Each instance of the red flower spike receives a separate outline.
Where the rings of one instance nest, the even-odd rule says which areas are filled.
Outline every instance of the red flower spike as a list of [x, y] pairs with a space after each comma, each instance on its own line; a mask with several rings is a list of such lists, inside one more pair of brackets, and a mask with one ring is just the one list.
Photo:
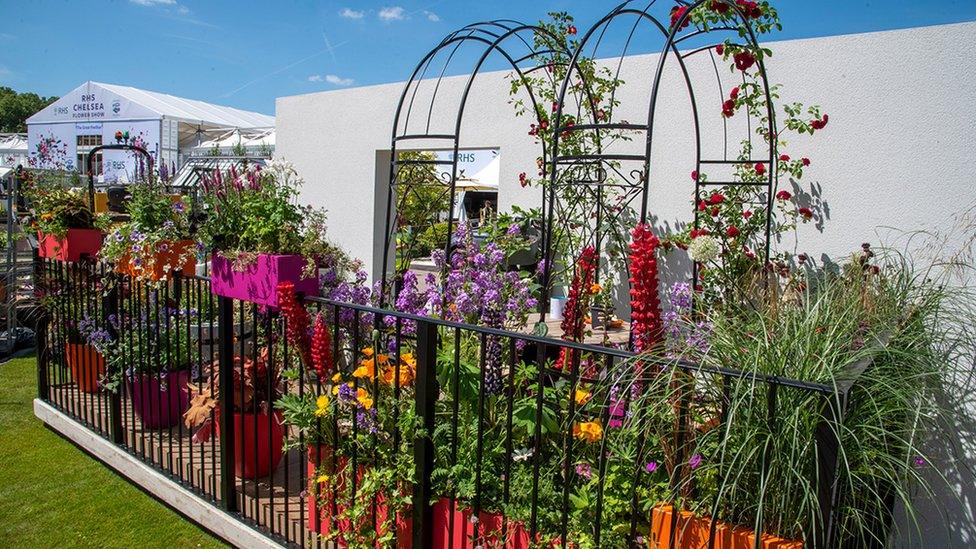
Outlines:
[[311, 361], [319, 380], [325, 381], [334, 369], [334, 359], [332, 353], [332, 349], [331, 334], [327, 323], [323, 315], [318, 313], [315, 320], [311, 342]]
[[286, 323], [286, 337], [288, 341], [297, 351], [305, 368], [314, 367], [312, 362], [311, 343], [309, 335], [310, 317], [305, 307], [298, 303], [292, 281], [280, 282], [277, 288], [279, 306]]
[[[563, 332], [562, 339], [574, 341], [582, 341], [584, 333], [584, 317], [592, 290], [593, 281], [598, 258], [594, 246], [587, 246], [583, 251], [578, 261], [565, 307], [563, 320], [560, 325]], [[563, 362], [559, 362], [560, 368]]]
[[659, 291], [658, 268], [656, 254], [660, 241], [646, 224], [639, 224], [632, 231], [632, 241], [630, 245], [630, 254], [631, 314], [632, 322], [631, 327], [635, 349], [639, 352], [649, 351], [660, 345], [663, 334], [663, 330]]

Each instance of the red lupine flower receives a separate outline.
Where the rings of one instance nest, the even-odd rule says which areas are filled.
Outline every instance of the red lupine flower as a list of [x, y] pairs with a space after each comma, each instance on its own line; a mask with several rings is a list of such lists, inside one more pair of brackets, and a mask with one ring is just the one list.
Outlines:
[[765, 174], [766, 170], [765, 165], [762, 163], [756, 163], [754, 167], [756, 173], [761, 176]]
[[732, 225], [730, 225], [726, 230], [726, 234], [729, 238], [733, 238], [737, 237], [740, 233], [740, 231], [736, 226]]
[[815, 130], [819, 130], [824, 128], [828, 122], [828, 115], [824, 113], [820, 120], [815, 119], [810, 122], [811, 127]]
[[790, 161], [790, 156], [786, 154], [782, 154], [779, 158], [780, 161], [786, 162]]
[[734, 62], [737, 69], [744, 72], [754, 65], [756, 59], [754, 55], [747, 51], [743, 51], [733, 55]]
[[[674, 6], [670, 12], [670, 25], [672, 28], [675, 27], [679, 20], [684, 16], [688, 9], [688, 6]], [[687, 27], [690, 23], [690, 18], [685, 20], [682, 24], [677, 30], [681, 30]]]
[[751, 210], [747, 210], [743, 212], [742, 215], [745, 220], [749, 220], [752, 217], [753, 213]]
[[699, 177], [699, 174], [697, 170], [695, 170], [691, 172], [691, 179], [695, 181], [697, 181]]
[[715, 192], [711, 195], [709, 199], [709, 203], [713, 205], [719, 204], [723, 202], [725, 197], [720, 193]]
[[313, 368], [311, 349], [311, 343], [309, 335], [310, 319], [308, 311], [297, 301], [293, 282], [286, 281], [280, 283], [277, 287], [278, 303], [286, 323], [286, 337], [288, 341], [297, 351], [306, 368]]
[[659, 295], [658, 269], [656, 255], [656, 250], [660, 242], [647, 225], [642, 223], [636, 226], [632, 231], [632, 241], [630, 245], [630, 284], [632, 330], [634, 345], [638, 352], [651, 350], [662, 342], [663, 328]]
[[724, 46], [723, 44], [719, 44], [715, 46], [715, 50], [716, 52], [719, 56], [723, 56], [724, 54]]
[[808, 220], [812, 218], [814, 214], [813, 215], [813, 211], [809, 208], [805, 207], [802, 207], [798, 209], [798, 213], [803, 217]]
[[809, 158], [803, 157], [801, 160], [802, 165], [805, 167], [810, 165], [810, 161]]
[[730, 98], [734, 100], [738, 98], [739, 92], [739, 87], [736, 86], [731, 89], [730, 94]]
[[522, 171], [519, 175], [519, 180], [520, 184], [523, 188], [527, 186], [528, 183], [526, 173]]
[[781, 190], [776, 194], [776, 198], [780, 200], [790, 200], [792, 197], [791, 193], [785, 190]]
[[316, 315], [311, 343], [311, 354], [312, 364], [319, 379], [325, 381], [334, 369], [334, 362], [332, 354], [332, 347], [330, 330], [324, 316], [320, 313]]

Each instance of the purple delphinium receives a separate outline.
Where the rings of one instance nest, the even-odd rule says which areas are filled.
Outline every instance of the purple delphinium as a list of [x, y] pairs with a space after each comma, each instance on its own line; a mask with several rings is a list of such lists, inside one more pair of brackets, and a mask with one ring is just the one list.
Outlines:
[[692, 312], [692, 293], [690, 285], [686, 283], [676, 283], [669, 288], [668, 297], [670, 308], [663, 315], [664, 332], [667, 352], [667, 357], [674, 358], [688, 354], [704, 354], [708, 351], [712, 325], [706, 321], [695, 322], [691, 320]]

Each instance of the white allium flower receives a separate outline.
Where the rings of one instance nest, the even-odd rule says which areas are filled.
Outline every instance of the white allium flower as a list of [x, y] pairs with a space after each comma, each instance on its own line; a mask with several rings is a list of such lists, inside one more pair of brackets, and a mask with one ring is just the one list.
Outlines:
[[695, 261], [701, 263], [705, 263], [713, 260], [718, 257], [720, 250], [718, 241], [713, 237], [709, 235], [702, 235], [692, 240], [688, 250], [690, 257]]

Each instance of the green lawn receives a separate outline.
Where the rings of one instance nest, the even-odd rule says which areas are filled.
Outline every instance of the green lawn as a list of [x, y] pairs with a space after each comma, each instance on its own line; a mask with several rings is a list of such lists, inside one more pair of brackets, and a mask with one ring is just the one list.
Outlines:
[[32, 414], [32, 400], [36, 394], [35, 358], [29, 357], [0, 364], [0, 536], [4, 549], [15, 547], [197, 547], [224, 547], [222, 543], [124, 480], [102, 464], [43, 426]]

